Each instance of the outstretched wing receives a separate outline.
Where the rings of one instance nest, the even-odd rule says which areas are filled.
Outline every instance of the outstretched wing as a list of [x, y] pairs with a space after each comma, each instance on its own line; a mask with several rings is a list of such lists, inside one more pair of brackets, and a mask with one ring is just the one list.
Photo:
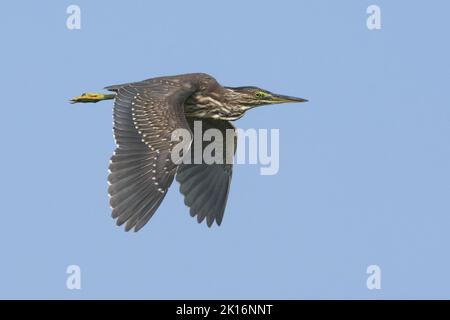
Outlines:
[[[196, 119], [188, 118], [188, 122], [192, 132], [194, 129], [194, 121], [201, 121], [202, 133], [202, 138], [204, 132], [209, 129], [218, 129], [223, 137], [222, 152], [223, 159], [221, 164], [206, 164], [202, 156], [202, 163], [196, 164], [194, 163], [196, 140], [191, 145], [191, 164], [179, 164], [177, 172], [176, 179], [180, 184], [180, 191], [185, 197], [185, 203], [190, 209], [191, 216], [197, 216], [197, 220], [200, 224], [206, 217], [207, 224], [210, 228], [215, 220], [219, 226], [222, 221], [227, 201], [232, 175], [232, 160], [236, 147], [236, 141], [235, 128], [231, 123], [227, 121], [208, 119]], [[206, 146], [210, 144], [210, 141], [203, 141], [200, 145], [202, 155]], [[227, 144], [227, 129], [229, 130], [228, 137], [230, 138]], [[193, 138], [196, 139], [195, 133]]]
[[106, 88], [113, 91], [117, 92], [114, 108], [114, 134], [117, 146], [109, 165], [109, 192], [113, 218], [117, 218], [117, 225], [121, 225], [126, 222], [125, 228], [126, 232], [133, 228], [136, 232], [145, 225], [159, 206], [173, 180], [177, 166], [171, 160], [170, 153], [173, 145], [171, 138], [172, 131], [181, 127], [190, 130], [184, 115], [184, 100], [197, 90], [197, 84], [193, 81], [179, 81], [168, 78], [156, 78], [151, 80]]

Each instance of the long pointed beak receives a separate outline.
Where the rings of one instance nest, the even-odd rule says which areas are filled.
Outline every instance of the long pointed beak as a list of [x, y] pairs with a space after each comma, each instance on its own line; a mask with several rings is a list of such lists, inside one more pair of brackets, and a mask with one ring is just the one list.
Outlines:
[[293, 103], [308, 102], [308, 100], [306, 99], [295, 97], [283, 95], [278, 95], [278, 94], [272, 96], [272, 101], [275, 103]]

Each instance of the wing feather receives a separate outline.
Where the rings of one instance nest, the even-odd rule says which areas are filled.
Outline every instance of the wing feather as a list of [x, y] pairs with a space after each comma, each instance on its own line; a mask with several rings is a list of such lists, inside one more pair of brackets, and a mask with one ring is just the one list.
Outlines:
[[169, 159], [172, 146], [170, 139], [172, 131], [179, 128], [189, 129], [184, 114], [184, 101], [197, 89], [195, 81], [177, 82], [156, 78], [152, 80], [118, 86], [109, 87], [110, 90], [117, 92], [114, 109], [114, 134], [117, 147], [110, 161], [109, 169], [110, 173], [108, 179], [110, 185], [108, 189], [113, 218], [117, 219], [118, 226], [126, 223], [125, 230], [139, 230], [147, 223], [159, 206], [174, 178], [177, 166]]
[[[218, 225], [221, 225], [227, 201], [232, 174], [232, 164], [226, 163], [226, 153], [235, 152], [236, 138], [235, 136], [232, 146], [226, 145], [226, 139], [223, 140], [224, 160], [222, 164], [209, 164], [203, 163], [197, 164], [193, 163], [194, 154], [191, 154], [192, 160], [191, 164], [187, 164], [183, 163], [178, 166], [176, 178], [180, 185], [180, 192], [185, 196], [185, 203], [190, 209], [191, 216], [197, 216], [197, 221], [200, 223], [206, 219], [208, 227], [211, 227], [215, 220]], [[194, 127], [194, 121], [202, 121], [202, 130], [205, 131], [212, 128], [220, 130], [225, 139], [227, 129], [235, 130], [231, 123], [227, 121], [208, 119], [187, 119], [192, 131]], [[203, 149], [210, 142], [202, 142]]]

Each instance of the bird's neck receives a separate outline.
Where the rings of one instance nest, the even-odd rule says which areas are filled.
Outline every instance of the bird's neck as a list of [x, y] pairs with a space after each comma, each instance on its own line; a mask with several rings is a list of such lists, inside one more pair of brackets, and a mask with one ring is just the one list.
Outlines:
[[226, 120], [236, 120], [243, 116], [244, 112], [251, 107], [246, 106], [236, 105], [235, 103], [237, 93], [230, 89], [224, 88], [224, 92], [217, 93], [213, 92], [208, 94], [197, 93], [188, 98], [185, 104], [185, 110], [186, 116], [192, 117], [217, 119]]

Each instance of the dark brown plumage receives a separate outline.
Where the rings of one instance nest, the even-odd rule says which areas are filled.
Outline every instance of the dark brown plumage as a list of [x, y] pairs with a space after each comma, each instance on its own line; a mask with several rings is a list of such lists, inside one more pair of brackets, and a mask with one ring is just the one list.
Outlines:
[[[140, 230], [153, 215], [164, 198], [175, 176], [180, 184], [180, 190], [185, 198], [185, 203], [190, 209], [191, 216], [197, 216], [198, 223], [206, 220], [208, 227], [214, 223], [221, 224], [228, 196], [232, 174], [232, 164], [195, 164], [173, 163], [170, 157], [174, 144], [170, 137], [174, 130], [182, 128], [192, 131], [194, 121], [202, 121], [202, 130], [213, 128], [220, 130], [224, 136], [227, 129], [234, 129], [229, 120], [237, 120], [250, 108], [261, 105], [289, 102], [303, 102], [305, 99], [277, 95], [255, 87], [241, 87], [237, 88], [223, 87], [213, 78], [206, 74], [199, 73], [149, 79], [139, 82], [110, 86], [105, 89], [115, 92], [116, 95], [84, 94], [71, 102], [96, 102], [109, 99], [115, 99], [114, 110], [114, 134], [117, 147], [111, 159], [109, 169], [109, 192], [113, 218], [117, 219], [117, 225], [125, 224], [125, 230]], [[234, 153], [235, 142], [232, 147], [224, 145], [225, 153]]]

